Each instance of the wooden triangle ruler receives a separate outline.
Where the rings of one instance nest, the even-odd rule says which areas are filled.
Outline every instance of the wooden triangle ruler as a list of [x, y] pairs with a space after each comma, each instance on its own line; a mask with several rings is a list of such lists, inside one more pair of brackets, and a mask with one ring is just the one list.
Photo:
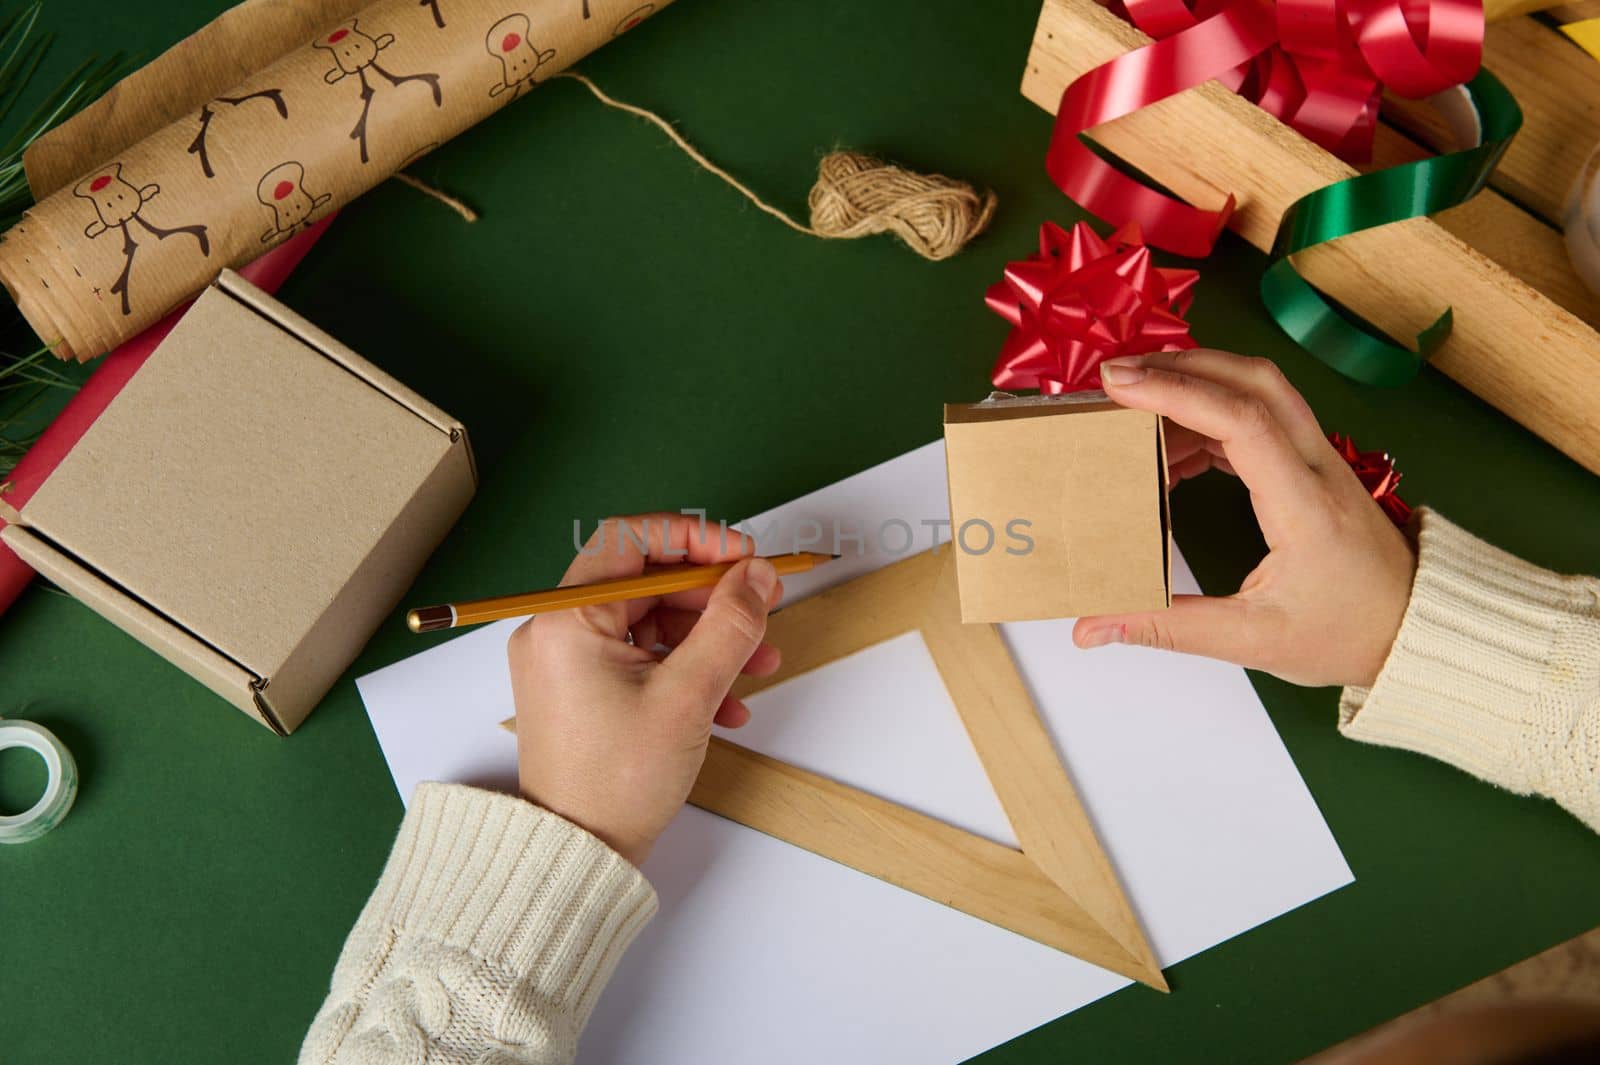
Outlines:
[[766, 639], [783, 650], [783, 667], [770, 678], [742, 678], [733, 693], [744, 697], [906, 632], [920, 631], [1021, 847], [1007, 847], [883, 799], [714, 736], [689, 801], [696, 806], [1163, 991], [1168, 986], [1000, 634], [992, 624], [961, 624], [952, 549], [948, 547], [906, 559], [786, 607], [770, 618]]

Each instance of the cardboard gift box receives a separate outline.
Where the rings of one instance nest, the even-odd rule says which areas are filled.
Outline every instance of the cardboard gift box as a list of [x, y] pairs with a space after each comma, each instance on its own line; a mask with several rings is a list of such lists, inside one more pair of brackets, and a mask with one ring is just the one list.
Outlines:
[[465, 507], [476, 485], [467, 434], [458, 422], [229, 270], [207, 289], [0, 536], [28, 564], [274, 732], [288, 734], [310, 713], [394, 607]]
[[945, 432], [952, 525], [963, 623], [1000, 622], [1160, 609], [1171, 605], [1171, 549], [1164, 440], [1158, 416], [1121, 407], [1098, 391], [1057, 396], [1014, 397], [999, 392], [979, 404], [945, 406]]

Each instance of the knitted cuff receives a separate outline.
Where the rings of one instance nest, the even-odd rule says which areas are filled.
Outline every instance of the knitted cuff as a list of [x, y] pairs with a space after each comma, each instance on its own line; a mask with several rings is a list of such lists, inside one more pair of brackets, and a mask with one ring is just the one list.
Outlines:
[[1560, 576], [1523, 561], [1472, 536], [1433, 511], [1419, 510], [1418, 567], [1409, 604], [1392, 650], [1372, 689], [1345, 688], [1339, 708], [1339, 729], [1345, 736], [1369, 743], [1402, 748], [1441, 759], [1511, 791], [1554, 796], [1583, 818], [1584, 792], [1593, 790], [1597, 751], [1585, 750], [1600, 741], [1580, 719], [1588, 712], [1600, 666], [1600, 625], [1597, 621], [1595, 583], [1591, 578]]
[[657, 909], [656, 893], [637, 869], [595, 837], [560, 817], [520, 798], [459, 785], [424, 783], [418, 786], [381, 880], [358, 923], [358, 928], [387, 928], [465, 950], [516, 977], [530, 981], [548, 1001], [566, 1006], [580, 1032], [622, 954]]

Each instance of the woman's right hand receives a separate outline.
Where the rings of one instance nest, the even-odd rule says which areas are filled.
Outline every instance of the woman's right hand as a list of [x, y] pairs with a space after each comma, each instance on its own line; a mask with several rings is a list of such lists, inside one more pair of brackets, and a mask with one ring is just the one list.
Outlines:
[[1099, 369], [1107, 393], [1120, 404], [1164, 416], [1170, 477], [1176, 482], [1214, 468], [1242, 478], [1270, 552], [1232, 596], [1178, 596], [1166, 611], [1079, 618], [1073, 640], [1082, 648], [1122, 642], [1202, 655], [1265, 671], [1300, 685], [1371, 686], [1384, 664], [1407, 607], [1416, 561], [1412, 546], [1384, 514], [1322, 432], [1311, 409], [1271, 361], [1202, 349], [1106, 361]]
[[584, 607], [542, 615], [525, 622], [509, 637], [508, 652], [516, 714], [520, 789], [524, 796], [584, 828], [638, 866], [686, 800], [704, 762], [713, 724], [736, 729], [748, 721], [750, 712], [729, 690], [740, 673], [766, 677], [780, 666], [780, 652], [763, 641], [768, 610], [781, 598], [781, 583], [771, 561], [753, 556], [754, 542], [680, 514], [657, 514], [607, 519], [568, 569], [563, 586], [642, 575], [652, 565], [735, 563], [714, 588]]

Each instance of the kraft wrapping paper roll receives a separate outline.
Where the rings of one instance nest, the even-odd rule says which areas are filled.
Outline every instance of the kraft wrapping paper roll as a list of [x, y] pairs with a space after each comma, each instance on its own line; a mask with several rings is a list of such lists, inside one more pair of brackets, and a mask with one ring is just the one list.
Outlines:
[[223, 268], [240, 266], [340, 207], [419, 157], [667, 6], [667, 0], [380, 0], [327, 28], [226, 92], [110, 158], [39, 202], [0, 242], [0, 278], [39, 337], [65, 357], [92, 358], [144, 329], [209, 283]]

